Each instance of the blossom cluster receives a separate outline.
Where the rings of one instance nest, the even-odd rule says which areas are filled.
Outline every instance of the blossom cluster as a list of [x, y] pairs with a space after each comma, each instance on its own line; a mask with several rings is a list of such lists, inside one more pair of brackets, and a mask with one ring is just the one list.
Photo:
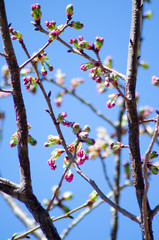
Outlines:
[[42, 17], [41, 7], [37, 2], [35, 5], [34, 3], [31, 7], [31, 14], [34, 20], [37, 25], [40, 25], [41, 15]]
[[[104, 41], [104, 39], [103, 38], [98, 36], [95, 38], [95, 42], [91, 44], [87, 41], [83, 39], [83, 36], [79, 36], [78, 39], [74, 38], [69, 40], [69, 43], [73, 45], [75, 47], [80, 51], [84, 50], [82, 49], [92, 50], [99, 51], [103, 45]], [[71, 27], [75, 26], [75, 22], [70, 23], [72, 24]], [[77, 25], [77, 22], [76, 23]], [[81, 28], [81, 25], [80, 26]]]
[[[10, 143], [10, 147], [15, 147], [17, 145], [18, 141], [17, 136], [17, 132], [15, 132], [11, 137]], [[32, 145], [33, 146], [34, 146], [38, 143], [37, 142], [29, 133], [28, 135], [28, 143]], [[28, 130], [32, 128], [31, 127], [28, 123]]]
[[16, 31], [11, 27], [10, 26], [9, 31], [12, 35], [11, 39], [14, 40], [18, 40], [21, 44], [23, 40], [22, 34], [20, 32]]
[[47, 74], [47, 71], [45, 65], [46, 65], [49, 70], [49, 71], [53, 71], [53, 66], [48, 63], [49, 62], [49, 58], [47, 57], [47, 53], [45, 52], [41, 52], [41, 54], [40, 52], [36, 58], [34, 58], [34, 60], [36, 63], [40, 62], [41, 64], [41, 73], [44, 78]]
[[26, 86], [25, 89], [30, 91], [35, 94], [37, 89], [37, 84], [39, 80], [40, 79], [35, 78], [31, 76], [26, 76], [28, 77], [23, 77], [23, 84]]
[[[83, 165], [85, 161], [89, 159], [89, 155], [86, 153], [82, 147], [82, 143], [84, 142], [88, 145], [94, 145], [95, 143], [94, 139], [90, 138], [89, 137], [90, 127], [87, 125], [84, 126], [83, 131], [81, 128], [79, 124], [78, 123], [66, 121], [65, 119], [68, 115], [64, 112], [63, 112], [58, 115], [57, 122], [58, 124], [62, 124], [65, 126], [71, 127], [73, 131], [73, 132], [77, 137], [77, 139], [70, 145], [68, 145], [68, 150], [73, 154], [75, 154], [75, 148], [76, 150], [76, 154], [75, 161], [77, 165]], [[57, 166], [55, 161], [61, 156], [61, 154], [65, 152], [65, 150], [60, 148], [57, 148], [51, 153], [52, 157], [48, 160], [48, 164], [52, 170], [55, 170]], [[49, 135], [48, 138], [48, 142], [45, 142], [44, 145], [46, 147], [57, 144], [57, 145], [61, 145], [61, 140], [59, 136]], [[65, 174], [64, 178], [69, 182], [73, 181], [73, 174], [70, 168], [69, 168]], [[70, 163], [71, 161], [67, 155], [64, 157], [63, 164], [63, 168], [66, 169]]]
[[[150, 153], [148, 157], [149, 159], [147, 163], [147, 168], [149, 169], [149, 173], [152, 174], [157, 175], [159, 172], [159, 162], [152, 163], [154, 162], [151, 161], [159, 156], [159, 154], [155, 151], [154, 151]], [[143, 155], [142, 160], [142, 164], [145, 160], [145, 157]]]
[[95, 159], [100, 156], [103, 158], [105, 158], [112, 154], [111, 153], [109, 146], [113, 141], [109, 136], [107, 133], [105, 128], [100, 127], [100, 128], [97, 129], [97, 138], [94, 145], [93, 146], [89, 146], [87, 150], [88, 156], [89, 154], [89, 159]]

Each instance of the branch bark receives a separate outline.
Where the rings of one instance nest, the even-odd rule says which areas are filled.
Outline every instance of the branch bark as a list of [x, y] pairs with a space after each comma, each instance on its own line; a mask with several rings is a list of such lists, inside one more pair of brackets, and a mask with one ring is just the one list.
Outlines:
[[143, 208], [142, 204], [144, 193], [144, 182], [142, 173], [141, 162], [140, 150], [139, 143], [139, 123], [136, 105], [135, 93], [137, 76], [138, 57], [138, 53], [140, 37], [142, 13], [142, 0], [132, 0], [132, 16], [131, 29], [129, 46], [128, 53], [127, 71], [127, 75], [125, 83], [125, 92], [126, 96], [129, 100], [129, 102], [126, 102], [126, 108], [128, 120], [129, 136], [129, 148], [130, 152], [131, 166], [133, 178], [133, 182], [135, 189], [138, 203], [140, 211], [141, 221], [140, 225], [141, 225], [143, 239], [153, 239], [152, 227], [151, 220], [151, 212], [149, 204], [147, 199], [147, 214], [148, 218], [145, 220], [148, 221], [148, 231], [145, 230], [145, 226], [144, 221], [145, 223], [144, 215], [142, 210]]
[[[20, 172], [21, 179], [20, 186], [18, 190], [18, 199], [21, 200], [32, 214], [37, 222], [39, 222], [44, 233], [48, 239], [53, 240], [59, 240], [60, 238], [47, 212], [41, 205], [33, 193], [32, 189], [31, 180], [30, 165], [28, 155], [28, 145], [27, 141], [28, 139], [27, 120], [25, 108], [21, 91], [20, 80], [19, 68], [14, 51], [10, 37], [7, 21], [5, 10], [4, 1], [0, 0], [0, 30], [3, 44], [4, 52], [7, 57], [6, 58], [7, 63], [10, 70], [11, 82], [12, 94], [14, 105], [15, 110], [17, 127], [18, 147], [18, 153]], [[4, 183], [0, 185], [4, 188]], [[9, 194], [9, 190], [7, 193]]]

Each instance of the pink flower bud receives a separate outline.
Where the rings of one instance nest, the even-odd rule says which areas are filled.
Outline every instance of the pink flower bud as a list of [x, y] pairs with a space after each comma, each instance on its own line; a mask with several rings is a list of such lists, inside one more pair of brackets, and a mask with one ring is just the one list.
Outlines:
[[110, 100], [108, 100], [106, 104], [107, 107], [110, 108], [114, 107], [115, 105], [114, 100], [113, 102]]
[[70, 18], [73, 14], [73, 6], [74, 5], [71, 4], [67, 5], [66, 10], [66, 15]]
[[74, 176], [72, 172], [70, 170], [67, 174], [66, 172], [64, 179], [65, 177], [66, 181], [71, 182], [72, 181]]
[[80, 68], [82, 71], [86, 71], [87, 69], [85, 64], [82, 64], [80, 67]]
[[55, 170], [57, 166], [56, 167], [55, 161], [53, 157], [52, 157], [48, 160], [48, 164], [52, 170]]

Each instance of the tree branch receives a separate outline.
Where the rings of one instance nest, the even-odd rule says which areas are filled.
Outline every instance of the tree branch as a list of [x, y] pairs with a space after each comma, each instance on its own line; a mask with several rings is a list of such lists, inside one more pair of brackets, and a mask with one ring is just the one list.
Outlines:
[[107, 122], [112, 126], [115, 128], [116, 127], [114, 123], [107, 117], [105, 116], [98, 110], [89, 102], [85, 100], [77, 94], [76, 93], [71, 91], [63, 85], [58, 84], [55, 80], [51, 79], [45, 79], [48, 81], [53, 83], [66, 91], [66, 93], [68, 93], [76, 98], [81, 102], [86, 105], [94, 112], [100, 117]]
[[[139, 123], [136, 105], [135, 93], [137, 76], [138, 57], [138, 53], [140, 37], [142, 13], [142, 0], [132, 0], [132, 17], [130, 37], [128, 53], [127, 70], [127, 75], [125, 83], [125, 92], [126, 96], [129, 100], [129, 102], [126, 102], [126, 108], [128, 121], [129, 135], [129, 144], [131, 164], [132, 173], [133, 177], [133, 181], [135, 189], [138, 202], [141, 215], [141, 227], [144, 240], [147, 234], [144, 226], [144, 222], [142, 208], [142, 203], [144, 192], [144, 184], [141, 165], [141, 160], [139, 144]], [[152, 240], [153, 236], [152, 230], [151, 221], [152, 220], [148, 219], [149, 225], [149, 230], [148, 234], [150, 234]], [[150, 212], [150, 208], [147, 200], [147, 211]]]
[[[32, 228], [36, 226], [36, 224], [35, 220], [29, 217], [26, 212], [23, 211], [23, 210], [14, 199], [10, 196], [2, 192], [1, 193], [1, 194], [12, 210], [16, 217], [21, 220], [21, 221], [28, 229]], [[36, 230], [38, 231], [33, 232], [33, 236], [34, 235], [40, 240], [46, 240], [45, 236], [44, 235], [41, 230]]]
[[18, 192], [20, 188], [20, 185], [14, 183], [6, 179], [0, 177], [0, 191], [3, 191], [4, 193], [9, 194], [9, 195], [18, 199], [19, 199], [19, 192]]
[[26, 206], [33, 215], [36, 221], [40, 223], [42, 229], [46, 235], [47, 239], [52, 240], [52, 239], [59, 240], [60, 238], [54, 226], [53, 225], [48, 213], [40, 204], [33, 193], [32, 190], [30, 171], [30, 165], [28, 155], [28, 145], [27, 140], [28, 134], [26, 114], [25, 108], [21, 91], [20, 80], [19, 68], [14, 51], [10, 37], [6, 16], [4, 2], [3, 0], [0, 0], [0, 29], [2, 37], [3, 45], [5, 54], [8, 56], [7, 61], [8, 66], [10, 70], [12, 94], [13, 98], [15, 111], [16, 115], [17, 128], [18, 148], [18, 154], [20, 170], [21, 179], [20, 188], [19, 195], [20, 193], [20, 200], [25, 203]]
[[77, 172], [77, 173], [83, 177], [97, 192], [102, 199], [112, 207], [118, 211], [132, 220], [138, 223], [139, 223], [139, 222], [138, 218], [134, 215], [130, 213], [124, 209], [117, 205], [113, 202], [106, 196], [103, 193], [98, 187], [94, 181], [89, 178], [89, 177], [85, 175], [77, 165], [76, 162], [74, 165]]

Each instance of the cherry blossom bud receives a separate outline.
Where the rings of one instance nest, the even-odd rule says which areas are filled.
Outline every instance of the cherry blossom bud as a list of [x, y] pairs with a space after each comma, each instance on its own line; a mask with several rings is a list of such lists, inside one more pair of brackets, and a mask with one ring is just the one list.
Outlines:
[[95, 41], [96, 40], [94, 44], [94, 45], [98, 51], [100, 50], [103, 45], [104, 41], [104, 38], [97, 36], [99, 37], [96, 37]]
[[63, 102], [63, 98], [61, 97], [56, 97], [58, 98], [54, 99], [54, 103], [58, 106], [56, 107], [60, 107], [62, 102]]
[[49, 34], [49, 40], [52, 41], [56, 38], [57, 38], [60, 33], [60, 31], [61, 30], [56, 29], [52, 30]]
[[79, 123], [74, 123], [72, 127], [73, 129], [74, 134], [78, 135], [81, 131], [81, 127], [80, 127]]
[[48, 142], [52, 142], [50, 143], [55, 144], [61, 145], [61, 141], [59, 136], [57, 136], [49, 135], [48, 138]]
[[125, 176], [128, 180], [129, 179], [131, 174], [130, 167], [130, 163], [126, 162], [123, 163], [124, 168]]
[[68, 200], [72, 199], [73, 195], [72, 192], [68, 191], [66, 192], [64, 192], [62, 196], [62, 199], [67, 200]]
[[53, 66], [49, 65], [49, 71], [53, 71]]
[[158, 155], [156, 151], [154, 151], [149, 154], [149, 159], [153, 159], [158, 157], [159, 155], [159, 153]]
[[152, 164], [148, 166], [149, 169], [151, 174], [157, 175], [159, 172], [159, 168], [156, 166]]
[[56, 22], [54, 21], [48, 22], [50, 21], [45, 21], [45, 25], [47, 29], [51, 31], [51, 30], [56, 29]]
[[73, 14], [73, 6], [74, 5], [71, 4], [67, 5], [66, 10], [66, 14], [69, 19], [71, 19], [71, 17]]
[[72, 181], [74, 176], [72, 172], [71, 171], [70, 169], [65, 175], [64, 178], [67, 180], [65, 181], [71, 182]]
[[82, 71], [86, 71], [88, 68], [87, 69], [86, 64], [82, 64], [80, 67], [80, 68]]
[[115, 142], [109, 145], [109, 148], [113, 150], [120, 150], [124, 145], [120, 142], [116, 141], [118, 142]]
[[52, 157], [48, 160], [48, 164], [52, 170], [55, 170], [57, 166], [56, 167], [55, 161], [53, 157]]
[[149, 10], [143, 14], [143, 18], [151, 19], [153, 15], [151, 10]]
[[41, 9], [40, 11], [41, 7], [37, 2], [35, 5], [34, 3], [31, 7], [31, 14], [34, 19], [34, 20], [36, 23], [36, 24], [40, 25], [40, 21], [42, 14]]
[[108, 100], [106, 104], [107, 108], [111, 108], [115, 106], [115, 102], [111, 100]]
[[83, 37], [82, 36], [78, 36], [79, 41], [83, 41]]
[[87, 138], [86, 140], [86, 144], [89, 145], [94, 145], [95, 144], [95, 140], [90, 138]]
[[70, 25], [71, 27], [77, 30], [79, 30], [83, 28], [84, 26], [81, 22], [77, 21], [77, 22], [72, 21]]
[[145, 69], [149, 68], [149, 65], [144, 61], [140, 61], [139, 65], [143, 67]]
[[58, 115], [58, 118], [57, 120], [60, 124], [64, 119], [66, 116], [67, 118], [67, 113], [66, 112], [62, 112], [62, 113]]
[[44, 75], [44, 78], [47, 74], [47, 72], [44, 66], [42, 64], [41, 67], [41, 73], [43, 77]]
[[159, 87], [159, 78], [155, 76], [152, 76], [152, 84], [158, 87]]
[[10, 147], [15, 147], [17, 144], [17, 139], [12, 139], [10, 142]]
[[38, 143], [37, 142], [29, 133], [28, 135], [28, 143], [29, 143], [33, 146], [34, 146]]
[[89, 126], [90, 125], [85, 125], [83, 129], [83, 131], [88, 132], [88, 134], [91, 130]]
[[83, 131], [81, 132], [80, 132], [78, 136], [79, 136], [81, 140], [85, 141], [88, 137], [88, 132]]
[[98, 194], [95, 189], [89, 196], [89, 198], [87, 202], [90, 207], [91, 207], [96, 200], [97, 200]]

